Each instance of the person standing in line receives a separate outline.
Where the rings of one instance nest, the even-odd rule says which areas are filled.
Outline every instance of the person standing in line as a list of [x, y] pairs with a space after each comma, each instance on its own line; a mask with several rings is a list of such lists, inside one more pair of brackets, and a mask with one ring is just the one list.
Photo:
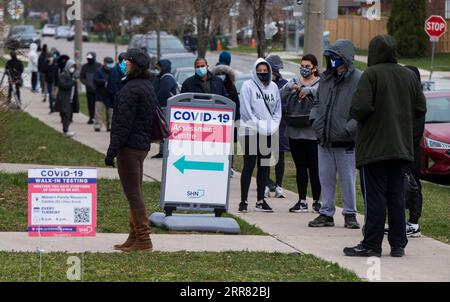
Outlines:
[[195, 71], [195, 75], [185, 80], [182, 86], [181, 93], [200, 93], [222, 95], [220, 96], [228, 97], [228, 94], [224, 85], [223, 81], [219, 78], [213, 75], [208, 69], [208, 63], [206, 59], [202, 58], [197, 58], [194, 63]]
[[[285, 153], [289, 151], [289, 141], [286, 134], [287, 128], [286, 121], [282, 116], [279, 131], [279, 152], [278, 161], [275, 167], [275, 174], [276, 178], [275, 182], [270, 179], [270, 167], [269, 169], [268, 184], [265, 189], [265, 196], [266, 198], [270, 197], [270, 193], [273, 189], [276, 198], [285, 198], [285, 195], [282, 186], [285, 169]], [[281, 89], [289, 82], [281, 76], [280, 70], [284, 68], [283, 60], [277, 55], [270, 55], [266, 60], [270, 65], [272, 69], [272, 81], [276, 84], [279, 89]]]
[[113, 58], [107, 57], [104, 60], [103, 66], [97, 69], [93, 79], [96, 93], [95, 94], [96, 101], [95, 106], [95, 121], [94, 128], [95, 132], [100, 132], [105, 120], [105, 112], [106, 114], [106, 129], [109, 133], [111, 125], [113, 112], [113, 100], [112, 96], [109, 92], [108, 87], [110, 86], [109, 81], [110, 74], [111, 70], [115, 67]]
[[54, 113], [55, 111], [56, 95], [54, 92], [54, 88], [58, 81], [58, 67], [55, 56], [54, 54], [48, 53], [47, 55], [47, 59], [44, 66], [44, 75], [46, 84], [47, 92], [49, 99], [50, 114]]
[[77, 70], [77, 66], [74, 60], [69, 60], [66, 64], [65, 70], [59, 75], [58, 84], [58, 92], [55, 109], [58, 113], [59, 111], [61, 116], [63, 127], [63, 132], [66, 137], [72, 137], [77, 133], [69, 131], [69, 128], [72, 121], [73, 113], [79, 113], [79, 98], [77, 84], [79, 77]]
[[43, 102], [46, 102], [48, 93], [48, 90], [46, 86], [47, 83], [45, 74], [47, 61], [48, 57], [48, 48], [47, 44], [44, 44], [38, 59], [38, 70], [39, 74], [40, 86], [43, 97]]
[[281, 104], [280, 92], [277, 86], [272, 80], [272, 69], [269, 63], [263, 57], [256, 60], [252, 72], [252, 79], [245, 82], [241, 89], [240, 97], [241, 104], [240, 108], [241, 116], [241, 121], [239, 131], [239, 139], [244, 152], [244, 165], [241, 177], [241, 202], [239, 206], [239, 212], [243, 213], [247, 213], [248, 209], [248, 194], [255, 165], [257, 165], [257, 197], [256, 210], [262, 212], [274, 212], [264, 198], [265, 188], [268, 183], [268, 179], [271, 154], [275, 149], [272, 145], [272, 138], [279, 130], [282, 109]]
[[22, 75], [24, 71], [24, 67], [22, 62], [18, 59], [16, 51], [11, 51], [10, 55], [11, 59], [5, 64], [5, 69], [8, 75], [8, 101], [10, 104], [14, 89], [19, 102], [21, 103], [21, 95], [20, 90], [23, 84]]
[[299, 213], [308, 212], [308, 204], [306, 200], [308, 183], [308, 173], [311, 185], [313, 201], [313, 208], [315, 212], [319, 213], [321, 206], [320, 200], [321, 190], [321, 186], [319, 177], [318, 158], [318, 143], [317, 136], [311, 125], [310, 118], [310, 113], [315, 101], [315, 95], [319, 85], [320, 79], [317, 58], [311, 54], [307, 54], [301, 58], [300, 78], [297, 82], [296, 78], [290, 82], [282, 89], [281, 94], [282, 100], [286, 105], [286, 109], [284, 113], [287, 123], [287, 134], [289, 138], [289, 142], [292, 155], [296, 168], [296, 177], [299, 200], [289, 211], [293, 213]]
[[117, 158], [118, 171], [124, 192], [129, 204], [129, 235], [126, 241], [122, 244], [113, 247], [124, 252], [143, 251], [151, 252], [153, 247], [150, 237], [150, 230], [143, 192], [143, 164], [151, 147], [151, 133], [158, 103], [149, 74], [150, 59], [147, 53], [137, 48], [130, 48], [124, 57], [126, 64], [124, 86], [117, 96], [117, 103], [114, 111], [110, 143], [105, 160], [107, 166], [115, 167], [115, 158]]
[[[154, 82], [155, 93], [156, 93], [161, 110], [164, 115], [166, 114], [167, 102], [168, 99], [177, 94], [178, 85], [174, 77], [171, 73], [171, 69], [172, 63], [168, 60], [160, 60], [156, 65], [156, 69], [158, 69], [159, 73]], [[159, 147], [159, 153], [152, 157], [154, 159], [158, 159], [163, 158], [164, 140], [161, 140]]]
[[351, 109], [351, 117], [358, 121], [358, 134], [356, 142], [356, 165], [360, 171], [362, 191], [365, 203], [365, 222], [363, 234], [365, 239], [357, 246], [344, 248], [345, 256], [362, 257], [381, 257], [385, 223], [387, 210], [389, 226], [388, 240], [391, 247], [390, 256], [403, 258], [408, 241], [406, 234], [406, 222], [404, 193], [405, 171], [408, 165], [414, 161], [414, 150], [413, 135], [415, 119], [425, 116], [426, 112], [426, 100], [419, 82], [414, 72], [398, 64], [397, 57], [397, 47], [395, 38], [389, 35], [381, 35], [372, 39], [369, 45], [368, 68], [363, 74], [353, 97]]
[[356, 179], [355, 156], [355, 141], [357, 122], [350, 115], [350, 110], [352, 97], [361, 76], [362, 72], [356, 69], [354, 63], [355, 48], [350, 40], [338, 40], [331, 47], [324, 52], [327, 63], [327, 70], [322, 74], [317, 92], [316, 103], [311, 111], [310, 118], [313, 122], [312, 126], [319, 140], [318, 154], [319, 162], [319, 176], [322, 189], [322, 205], [319, 216], [309, 223], [309, 227], [335, 227], [334, 216], [336, 212], [335, 197], [338, 174], [341, 182], [343, 210], [345, 221], [344, 227], [351, 229], [361, 228], [356, 217], [357, 210], [356, 205]]
[[108, 91], [113, 101], [113, 108], [115, 108], [117, 103], [117, 96], [120, 91], [123, 87], [124, 85], [122, 80], [123, 80], [126, 75], [126, 62], [124, 58], [126, 53], [120, 53], [117, 62], [115, 66], [110, 72], [110, 79], [108, 87]]
[[37, 52], [38, 46], [35, 42], [30, 45], [30, 51], [28, 55], [28, 65], [29, 71], [31, 75], [31, 89], [32, 93], [38, 93], [37, 87], [38, 83], [38, 66], [39, 56]]
[[98, 69], [102, 67], [100, 63], [96, 61], [96, 52], [89, 52], [86, 57], [88, 62], [82, 66], [81, 72], [80, 79], [82, 83], [86, 88], [86, 94], [88, 105], [89, 117], [88, 124], [93, 126], [95, 117], [96, 95], [96, 86], [94, 82], [94, 77]]

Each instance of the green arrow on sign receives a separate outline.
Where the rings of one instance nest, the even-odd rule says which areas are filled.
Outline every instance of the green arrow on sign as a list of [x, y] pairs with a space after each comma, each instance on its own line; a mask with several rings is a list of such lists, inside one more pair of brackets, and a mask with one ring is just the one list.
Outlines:
[[182, 156], [180, 159], [173, 164], [175, 168], [177, 168], [183, 175], [185, 171], [185, 170], [189, 170], [208, 171], [220, 171], [218, 172], [224, 171], [224, 163], [210, 162], [201, 162], [187, 161], [185, 156]]

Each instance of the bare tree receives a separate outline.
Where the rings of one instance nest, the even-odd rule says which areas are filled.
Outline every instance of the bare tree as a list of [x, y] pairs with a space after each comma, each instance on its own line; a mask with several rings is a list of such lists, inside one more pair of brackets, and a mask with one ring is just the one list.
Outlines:
[[267, 47], [265, 37], [265, 26], [266, 6], [267, 0], [245, 0], [250, 7], [252, 8], [254, 21], [254, 35], [256, 40], [258, 57], [265, 57]]

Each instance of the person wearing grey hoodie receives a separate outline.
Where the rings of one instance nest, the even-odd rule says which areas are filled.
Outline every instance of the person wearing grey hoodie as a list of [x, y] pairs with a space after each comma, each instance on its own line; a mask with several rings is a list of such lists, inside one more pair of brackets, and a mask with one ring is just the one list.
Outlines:
[[356, 69], [354, 64], [355, 48], [350, 40], [338, 40], [324, 52], [327, 64], [327, 70], [322, 74], [319, 86], [316, 93], [316, 100], [309, 118], [313, 121], [312, 126], [319, 140], [318, 156], [319, 160], [319, 176], [322, 189], [322, 198], [323, 204], [320, 210], [320, 216], [309, 223], [309, 227], [334, 227], [335, 203], [335, 197], [338, 174], [341, 181], [343, 210], [346, 228], [355, 229], [361, 228], [356, 218], [356, 178], [355, 155], [355, 142], [357, 123], [350, 115], [352, 97], [357, 87], [362, 72]]
[[62, 121], [63, 127], [63, 132], [66, 137], [70, 137], [76, 134], [73, 132], [69, 132], [69, 128], [72, 118], [73, 113], [78, 113], [80, 105], [79, 104], [79, 99], [77, 85], [77, 80], [79, 79], [79, 75], [77, 71], [77, 67], [75, 61], [69, 60], [66, 64], [63, 72], [59, 75], [58, 84], [58, 93], [56, 103], [56, 111], [60, 113]]
[[248, 194], [253, 172], [256, 164], [258, 163], [257, 184], [257, 197], [256, 210], [263, 212], [274, 212], [264, 199], [265, 190], [268, 180], [271, 153], [277, 151], [278, 139], [273, 136], [278, 133], [282, 114], [280, 93], [278, 87], [272, 80], [272, 69], [270, 65], [266, 60], [259, 58], [255, 63], [252, 70], [252, 78], [244, 83], [241, 89], [240, 98], [240, 108], [241, 120], [238, 133], [239, 139], [244, 152], [244, 165], [241, 177], [241, 202], [239, 206], [239, 212], [246, 213], [248, 205]]

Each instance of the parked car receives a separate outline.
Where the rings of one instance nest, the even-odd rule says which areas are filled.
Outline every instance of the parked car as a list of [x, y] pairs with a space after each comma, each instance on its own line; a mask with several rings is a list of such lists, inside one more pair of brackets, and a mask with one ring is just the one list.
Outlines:
[[58, 26], [55, 24], [45, 24], [42, 30], [42, 37], [50, 36], [52, 37], [56, 35], [56, 30]]
[[165, 59], [171, 61], [172, 65], [171, 73], [175, 76], [179, 68], [194, 68], [194, 64], [196, 59], [197, 59], [197, 56], [191, 53], [170, 53], [166, 54], [162, 54], [161, 59]]
[[19, 26], [15, 26], [11, 28], [6, 41], [6, 47], [12, 49], [29, 48], [32, 43], [36, 43], [40, 49], [41, 43], [41, 38], [32, 25], [19, 25]]
[[[69, 41], [73, 41], [75, 38], [75, 27], [74, 25], [70, 27], [69, 33], [67, 37], [68, 42]], [[87, 29], [83, 29], [82, 35], [84, 43], [89, 41], [89, 36], [86, 30]]]
[[422, 175], [427, 176], [450, 176], [450, 91], [434, 91], [432, 92], [425, 92], [427, 100], [427, 110], [425, 130], [423, 140], [421, 141], [422, 157]]
[[58, 26], [56, 30], [55, 39], [67, 39], [69, 37], [70, 31], [70, 27], [68, 26]]
[[240, 92], [244, 82], [248, 80], [252, 79], [252, 75], [249, 73], [245, 73], [247, 74], [237, 74], [236, 77], [235, 85], [238, 93], [239, 96], [240, 94]]
[[186, 79], [194, 75], [195, 73], [195, 69], [192, 65], [192, 67], [183, 67], [177, 68], [177, 69], [174, 75], [175, 79], [177, 81], [180, 91], [182, 86], [182, 85]]

